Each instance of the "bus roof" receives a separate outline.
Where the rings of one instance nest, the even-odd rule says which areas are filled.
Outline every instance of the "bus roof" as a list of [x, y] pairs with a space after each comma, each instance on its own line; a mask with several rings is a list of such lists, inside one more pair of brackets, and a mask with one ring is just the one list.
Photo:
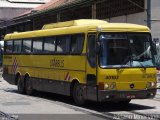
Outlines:
[[134, 24], [124, 23], [109, 23], [105, 21], [101, 20], [85, 19], [79, 19], [81, 20], [76, 20], [64, 22], [55, 23], [51, 24], [44, 25], [42, 29], [43, 30], [39, 30], [24, 32], [16, 32], [9, 34], [6, 35], [4, 39], [7, 40], [13, 39], [30, 38], [38, 37], [49, 36], [55, 35], [72, 34], [77, 33], [94, 32], [150, 32], [149, 28], [146, 26]]
[[92, 19], [81, 19], [79, 20], [75, 20], [63, 22], [55, 23], [47, 24], [42, 27], [42, 29], [47, 29], [60, 28], [65, 27], [78, 26], [82, 26], [95, 25], [96, 24], [97, 25], [102, 24], [106, 24], [107, 22], [107, 21]]

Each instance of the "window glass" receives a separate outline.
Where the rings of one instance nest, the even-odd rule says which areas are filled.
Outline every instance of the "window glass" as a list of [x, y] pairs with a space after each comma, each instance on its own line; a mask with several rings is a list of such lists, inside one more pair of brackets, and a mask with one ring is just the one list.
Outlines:
[[149, 67], [154, 66], [154, 61], [152, 52], [150, 49], [151, 43], [151, 39], [149, 34], [139, 33], [100, 33], [99, 37], [100, 45], [100, 50], [99, 54], [100, 66], [101, 68], [116, 67]]
[[43, 48], [43, 39], [41, 38], [39, 39], [34, 39], [33, 42], [33, 50], [31, 50], [35, 53], [41, 53]]
[[57, 46], [57, 52], [64, 53], [65, 52], [69, 52], [69, 44], [70, 36], [58, 36], [57, 39], [57, 44], [56, 42]]
[[46, 39], [45, 37], [44, 44], [44, 52], [48, 53], [49, 52], [54, 52], [55, 50], [56, 37], [47, 37]]
[[73, 35], [71, 39], [71, 53], [81, 53], [83, 48], [84, 36], [85, 35], [80, 34], [78, 35]]
[[21, 51], [22, 45], [22, 41], [20, 40], [15, 40], [14, 43], [14, 53], [20, 53]]
[[96, 65], [96, 57], [95, 44], [96, 44], [95, 39], [95, 35], [89, 35], [88, 40], [88, 60], [91, 66], [91, 67], [95, 67]]
[[25, 39], [27, 40], [23, 40], [23, 44], [22, 51], [25, 53], [30, 53], [31, 51], [31, 46], [32, 42], [31, 39]]
[[12, 53], [13, 45], [13, 41], [6, 41], [6, 53]]

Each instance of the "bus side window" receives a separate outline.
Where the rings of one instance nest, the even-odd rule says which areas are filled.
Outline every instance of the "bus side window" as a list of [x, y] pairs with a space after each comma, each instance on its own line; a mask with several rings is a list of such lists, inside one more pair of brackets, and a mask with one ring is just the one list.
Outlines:
[[14, 53], [20, 53], [21, 52], [22, 44], [22, 40], [14, 40]]
[[6, 41], [5, 44], [5, 52], [8, 53], [12, 53], [13, 47], [13, 41]]
[[37, 38], [33, 40], [33, 47], [32, 52], [35, 53], [42, 53], [43, 47], [43, 38]]
[[72, 35], [71, 40], [71, 49], [70, 47], [71, 54], [80, 54], [82, 52], [84, 40], [84, 35], [82, 34], [78, 34], [76, 35]]
[[55, 50], [59, 53], [65, 53], [69, 52], [69, 46], [70, 36], [68, 35], [66, 36], [57, 36], [56, 43], [57, 47], [56, 45], [57, 50]]
[[55, 52], [55, 51], [56, 37], [46, 37], [44, 40], [44, 52], [47, 53]]
[[96, 39], [95, 40], [96, 36], [94, 35], [89, 35], [88, 38], [88, 49], [87, 54], [88, 60], [91, 66], [92, 67], [96, 67], [96, 53], [95, 49]]
[[22, 51], [25, 53], [30, 53], [31, 52], [31, 48], [32, 40], [30, 39], [25, 39], [27, 40], [23, 40], [23, 44]]

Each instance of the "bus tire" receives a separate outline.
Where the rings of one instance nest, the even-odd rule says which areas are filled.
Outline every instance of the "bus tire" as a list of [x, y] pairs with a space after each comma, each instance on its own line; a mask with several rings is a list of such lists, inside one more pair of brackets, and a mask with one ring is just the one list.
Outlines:
[[84, 95], [84, 91], [82, 85], [81, 85], [78, 83], [77, 82], [74, 86], [73, 91], [73, 98], [76, 104], [80, 106], [84, 105], [85, 103]]
[[17, 78], [17, 85], [18, 93], [23, 94], [25, 93], [24, 85], [24, 81], [22, 79], [20, 75], [18, 75]]
[[29, 76], [26, 76], [25, 79], [25, 90], [27, 95], [32, 95], [33, 93], [32, 83]]

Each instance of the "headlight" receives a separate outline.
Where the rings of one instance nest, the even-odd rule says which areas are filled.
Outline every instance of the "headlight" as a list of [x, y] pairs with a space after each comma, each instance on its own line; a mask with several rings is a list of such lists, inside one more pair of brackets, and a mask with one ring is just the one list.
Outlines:
[[106, 82], [104, 85], [104, 89], [108, 89], [109, 87], [109, 86]]
[[110, 84], [106, 83], [100, 82], [98, 88], [100, 90], [115, 89], [116, 87], [116, 83], [114, 82]]

